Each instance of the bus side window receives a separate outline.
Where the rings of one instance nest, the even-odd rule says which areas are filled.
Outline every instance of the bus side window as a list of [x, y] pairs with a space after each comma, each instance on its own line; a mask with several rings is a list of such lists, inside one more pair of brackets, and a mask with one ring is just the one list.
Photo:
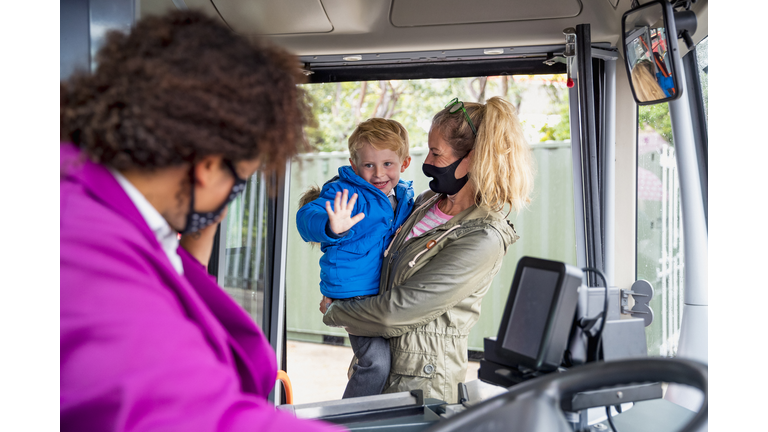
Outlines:
[[655, 289], [656, 294], [650, 304], [657, 316], [646, 330], [646, 335], [649, 355], [667, 357], [676, 354], [682, 315], [684, 278], [683, 266], [684, 262], [682, 219], [680, 210], [679, 185], [668, 102], [638, 107], [637, 190], [637, 246], [636, 278], [648, 280]]
[[[684, 299], [684, 257], [682, 215], [680, 208], [680, 190], [670, 114], [668, 103], [638, 106], [637, 190], [636, 279], [646, 279], [655, 287], [656, 293], [650, 305], [656, 314], [654, 321], [646, 330], [649, 355], [668, 357], [674, 356], [677, 351]], [[690, 91], [700, 91], [704, 106], [705, 128], [708, 122], [708, 38], [704, 38], [696, 47], [698, 71], [701, 87]]]
[[708, 36], [701, 40], [696, 47], [696, 51], [698, 67], [699, 77], [701, 85], [701, 94], [703, 99], [705, 116], [707, 122], [705, 126], [708, 126]]
[[220, 264], [218, 268], [218, 283], [254, 320], [259, 327], [263, 327], [266, 272], [267, 206], [267, 196], [266, 179], [263, 173], [257, 171], [248, 181], [245, 191], [230, 204], [228, 212], [221, 224], [220, 233]]

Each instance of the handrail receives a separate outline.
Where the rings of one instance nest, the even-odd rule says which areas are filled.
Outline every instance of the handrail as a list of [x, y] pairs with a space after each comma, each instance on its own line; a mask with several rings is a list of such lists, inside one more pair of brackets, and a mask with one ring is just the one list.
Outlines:
[[293, 404], [293, 394], [292, 385], [290, 380], [286, 372], [282, 370], [278, 370], [277, 378], [283, 385], [284, 391], [285, 389], [286, 404]]

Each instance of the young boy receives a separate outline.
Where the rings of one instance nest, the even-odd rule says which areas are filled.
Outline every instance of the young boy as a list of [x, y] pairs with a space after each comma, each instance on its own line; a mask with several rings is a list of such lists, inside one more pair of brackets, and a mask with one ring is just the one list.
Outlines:
[[[398, 227], [406, 220], [412, 210], [414, 194], [411, 182], [400, 181], [400, 175], [410, 164], [408, 133], [398, 121], [373, 118], [359, 124], [348, 140], [351, 166], [341, 166], [336, 176], [323, 185], [319, 197], [302, 206], [297, 213], [297, 227], [302, 238], [308, 242], [319, 242], [324, 254], [320, 260], [321, 270], [320, 291], [328, 299], [347, 299], [378, 294], [381, 265], [384, 251]], [[390, 371], [390, 350], [388, 341], [380, 337], [362, 337], [349, 334], [350, 343], [358, 360], [344, 393], [343, 398], [381, 394]]]

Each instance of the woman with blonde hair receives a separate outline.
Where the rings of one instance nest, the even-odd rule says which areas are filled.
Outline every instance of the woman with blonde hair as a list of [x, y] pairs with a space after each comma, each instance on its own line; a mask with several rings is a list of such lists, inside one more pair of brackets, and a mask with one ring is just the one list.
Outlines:
[[349, 333], [361, 336], [381, 336], [389, 339], [392, 357], [391, 368], [384, 393], [423, 389], [425, 397], [439, 398], [450, 403], [458, 402], [457, 384], [465, 379], [467, 366], [467, 336], [479, 318], [482, 300], [499, 270], [507, 248], [519, 238], [512, 225], [505, 218], [504, 208], [520, 210], [528, 204], [533, 186], [533, 159], [514, 108], [508, 101], [494, 96], [486, 104], [464, 103], [455, 99], [434, 116], [428, 140], [429, 152], [422, 168], [425, 175], [432, 178], [430, 189], [417, 197], [412, 214], [399, 229], [384, 255], [378, 296], [357, 300], [323, 300], [320, 307], [327, 325], [345, 327]]
[[647, 60], [642, 60], [633, 67], [631, 74], [632, 82], [636, 95], [641, 102], [649, 102], [664, 99], [668, 97], [664, 92], [657, 82], [652, 63]]

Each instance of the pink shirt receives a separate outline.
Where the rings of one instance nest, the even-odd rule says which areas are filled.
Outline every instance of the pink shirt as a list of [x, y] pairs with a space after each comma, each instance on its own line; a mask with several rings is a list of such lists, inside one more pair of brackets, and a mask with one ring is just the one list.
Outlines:
[[411, 239], [412, 237], [416, 237], [432, 229], [449, 221], [453, 216], [443, 213], [439, 208], [439, 204], [442, 200], [436, 203], [432, 206], [421, 220], [414, 225], [411, 231], [406, 238], [406, 241]]

